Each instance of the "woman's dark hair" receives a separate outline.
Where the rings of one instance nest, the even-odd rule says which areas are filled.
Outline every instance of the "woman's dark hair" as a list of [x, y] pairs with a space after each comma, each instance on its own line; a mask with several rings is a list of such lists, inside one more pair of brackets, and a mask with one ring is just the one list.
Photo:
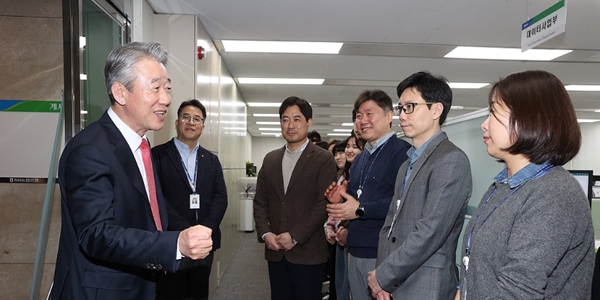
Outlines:
[[563, 165], [572, 159], [579, 151], [581, 144], [581, 132], [573, 105], [568, 93], [560, 80], [554, 75], [545, 71], [532, 70], [512, 74], [494, 84], [490, 92], [489, 99], [490, 113], [495, 116], [494, 105], [504, 105], [510, 112], [508, 128], [513, 145], [503, 150], [513, 155], [522, 154], [534, 163], [539, 164], [549, 161], [553, 165]]
[[[358, 148], [362, 151], [364, 150], [364, 145], [361, 140], [357, 137], [356, 136], [354, 132], [352, 131], [350, 135], [343, 143], [345, 148], [351, 139], [354, 138], [356, 144]], [[349, 180], [350, 176], [350, 168], [352, 163], [347, 161], [344, 170], [344, 174], [343, 174], [346, 179]]]
[[[327, 147], [326, 150], [328, 150], [331, 145], [334, 145], [340, 142], [339, 140], [335, 139], [334, 139], [329, 142]], [[335, 154], [334, 152], [333, 154]]]
[[347, 137], [344, 142], [345, 142], [346, 146], [347, 145], [350, 139], [353, 138], [355, 139], [355, 142], [358, 148], [362, 151], [364, 150], [364, 144], [362, 140], [357, 137], [354, 131], [351, 131], [350, 136]]
[[344, 152], [345, 154], [346, 142], [344, 141], [338, 141], [332, 149], [332, 153], [335, 157], [335, 154], [339, 152]]

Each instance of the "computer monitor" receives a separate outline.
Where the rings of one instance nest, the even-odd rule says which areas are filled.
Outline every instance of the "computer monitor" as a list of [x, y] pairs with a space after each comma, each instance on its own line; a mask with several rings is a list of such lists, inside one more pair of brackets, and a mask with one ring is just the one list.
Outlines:
[[581, 185], [584, 192], [589, 201], [590, 205], [591, 206], [593, 194], [592, 188], [594, 185], [594, 180], [593, 171], [589, 170], [569, 170], [569, 171]]

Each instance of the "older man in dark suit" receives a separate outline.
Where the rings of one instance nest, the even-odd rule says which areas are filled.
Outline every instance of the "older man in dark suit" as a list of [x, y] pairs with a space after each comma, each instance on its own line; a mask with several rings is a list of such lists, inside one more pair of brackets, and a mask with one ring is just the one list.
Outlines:
[[173, 274], [169, 273], [159, 280], [157, 290], [157, 299], [208, 299], [211, 268], [214, 257], [214, 251], [220, 248], [221, 232], [219, 227], [227, 208], [227, 192], [221, 164], [217, 156], [198, 144], [198, 140], [203, 131], [206, 115], [206, 108], [196, 98], [182, 103], [178, 109], [175, 124], [177, 136], [168, 142], [153, 148], [152, 152], [157, 162], [157, 171], [164, 195], [167, 200], [173, 207], [176, 215], [170, 215], [169, 230], [183, 230], [191, 226], [199, 224], [206, 226], [212, 229], [213, 248], [209, 256], [201, 260], [194, 261], [190, 259], [184, 258], [181, 264], [188, 267]]
[[181, 255], [197, 259], [206, 257], [212, 247], [211, 230], [203, 226], [195, 226], [181, 232], [165, 231], [168, 222], [166, 202], [162, 196], [160, 185], [156, 183], [150, 151], [145, 134], [148, 130], [158, 130], [162, 128], [170, 101], [171, 84], [165, 66], [167, 62], [167, 52], [157, 43], [133, 43], [115, 49], [109, 54], [105, 68], [106, 84], [112, 105], [100, 119], [75, 136], [66, 146], [59, 164], [59, 180], [61, 192], [62, 227], [51, 299], [57, 300], [116, 299], [154, 299], [156, 279], [163, 271], [177, 271]]
[[254, 215], [259, 242], [266, 243], [265, 256], [268, 263], [272, 300], [289, 300], [320, 299], [321, 290], [328, 250], [323, 227], [327, 218], [325, 190], [336, 177], [336, 164], [331, 153], [312, 144], [306, 136], [312, 121], [312, 108], [306, 100], [296, 97], [288, 97], [281, 105], [279, 111], [282, 134], [287, 142], [285, 146], [267, 154], [258, 175], [256, 192], [254, 200]]

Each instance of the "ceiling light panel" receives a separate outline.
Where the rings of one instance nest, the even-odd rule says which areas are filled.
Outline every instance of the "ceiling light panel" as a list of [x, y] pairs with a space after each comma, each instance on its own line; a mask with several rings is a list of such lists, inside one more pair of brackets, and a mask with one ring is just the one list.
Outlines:
[[281, 103], [273, 103], [255, 102], [249, 102], [246, 104], [250, 107], [280, 107], [281, 105]]
[[280, 122], [276, 122], [262, 121], [257, 121], [256, 124], [259, 125], [280, 125]]
[[322, 42], [303, 42], [281, 41], [250, 41], [228, 40], [223, 40], [222, 42], [225, 52], [243, 52], [266, 53], [295, 53], [318, 54], [338, 54], [343, 44], [344, 43]]
[[281, 131], [281, 128], [258, 128], [258, 130], [263, 131]]
[[600, 85], [566, 85], [565, 88], [569, 91], [600, 91]]
[[534, 61], [550, 61], [556, 58], [572, 52], [572, 50], [532, 49], [522, 52], [520, 48], [503, 48], [481, 47], [472, 47], [458, 46], [443, 57], [448, 58], [478, 59], [497, 60], [511, 60]]
[[323, 85], [324, 79], [299, 78], [238, 78], [238, 83], [241, 84], [288, 84], [293, 85], [291, 84], [302, 85]]
[[266, 114], [260, 113], [256, 113], [252, 115], [255, 117], [275, 117], [279, 118], [279, 114]]
[[453, 83], [448, 83], [451, 88], [454, 89], [479, 89], [481, 88], [489, 85], [489, 83], [465, 83], [455, 82]]

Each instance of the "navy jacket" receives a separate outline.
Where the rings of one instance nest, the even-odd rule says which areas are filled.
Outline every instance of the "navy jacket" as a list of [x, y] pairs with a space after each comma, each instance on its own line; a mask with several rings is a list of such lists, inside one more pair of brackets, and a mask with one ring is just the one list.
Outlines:
[[[360, 258], [376, 258], [379, 237], [379, 233], [384, 223], [394, 192], [394, 188], [398, 171], [403, 162], [407, 159], [406, 153], [411, 146], [409, 143], [393, 135], [386, 144], [381, 146], [372, 154], [365, 150], [357, 156], [351, 166], [350, 172], [351, 176], [347, 188], [347, 193], [356, 198], [365, 209], [365, 215], [350, 222], [347, 240], [350, 254]], [[357, 190], [363, 184], [360, 200], [357, 196]]]
[[174, 209], [176, 216], [170, 210], [168, 229], [179, 231], [198, 224], [212, 228], [213, 251], [220, 248], [221, 234], [219, 226], [224, 216], [228, 203], [227, 192], [221, 164], [217, 156], [199, 145], [197, 153], [198, 165], [196, 183], [196, 191], [200, 196], [200, 209], [196, 210], [189, 207], [189, 197], [193, 192], [184, 169], [180, 155], [173, 139], [168, 142], [153, 148], [152, 153], [156, 163], [156, 171], [166, 199]]

